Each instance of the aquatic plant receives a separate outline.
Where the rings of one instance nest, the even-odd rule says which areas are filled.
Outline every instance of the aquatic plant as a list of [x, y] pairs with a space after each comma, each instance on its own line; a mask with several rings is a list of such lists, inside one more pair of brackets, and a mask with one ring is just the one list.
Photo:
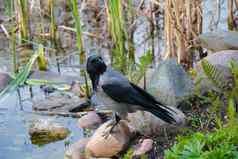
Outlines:
[[29, 19], [29, 15], [28, 0], [17, 0], [17, 4], [16, 11], [19, 12], [18, 18], [18, 23], [20, 31], [21, 43], [26, 43], [25, 39], [26, 40], [30, 40], [30, 32]]
[[[71, 0], [73, 13], [74, 18], [75, 22], [76, 34], [76, 39], [77, 45], [79, 52], [79, 60], [80, 64], [84, 64], [86, 59], [86, 55], [83, 47], [82, 36], [82, 31], [81, 26], [80, 17], [78, 13], [78, 5], [77, 0]], [[81, 74], [84, 78], [86, 87], [86, 92], [88, 98], [90, 94], [86, 72], [85, 70], [81, 70]]]
[[24, 68], [20, 70], [18, 74], [13, 78], [15, 79], [11, 81], [7, 87], [0, 92], [0, 100], [1, 100], [5, 97], [11, 92], [16, 90], [19, 87], [17, 86], [23, 85], [26, 80], [27, 80], [28, 76], [30, 73], [32, 67], [34, 63], [37, 59], [39, 56], [39, 54], [33, 54], [29, 61], [25, 66]]

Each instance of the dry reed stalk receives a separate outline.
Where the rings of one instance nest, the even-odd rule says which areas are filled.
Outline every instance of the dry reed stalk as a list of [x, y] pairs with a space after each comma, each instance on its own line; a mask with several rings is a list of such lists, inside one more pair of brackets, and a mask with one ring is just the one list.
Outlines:
[[193, 49], [195, 45], [195, 40], [198, 35], [202, 32], [202, 0], [166, 0], [165, 3], [165, 16], [164, 14], [165, 22], [165, 27], [166, 49], [166, 53], [165, 58], [176, 57], [178, 62], [179, 63], [183, 64], [186, 68], [188, 68], [192, 66], [192, 55]]
[[228, 9], [228, 19], [227, 17], [228, 29], [231, 30], [237, 30], [238, 28], [238, 15], [234, 13], [237, 13], [238, 11], [238, 0], [229, 0], [227, 1]]

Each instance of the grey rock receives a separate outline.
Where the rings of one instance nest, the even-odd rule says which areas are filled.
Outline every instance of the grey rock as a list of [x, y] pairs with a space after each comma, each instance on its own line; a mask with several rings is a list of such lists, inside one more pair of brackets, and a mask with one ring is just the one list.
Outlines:
[[[229, 68], [229, 63], [232, 59], [238, 62], [238, 50], [223, 50], [210, 55], [205, 58], [208, 62], [214, 65], [218, 70], [222, 72], [224, 78], [222, 78], [224, 83], [231, 80], [232, 79], [232, 75]], [[218, 88], [208, 79], [203, 70], [201, 65], [201, 61], [199, 62], [198, 62], [195, 68], [197, 75], [195, 78], [195, 82], [201, 81], [199, 84], [200, 90], [202, 94], [212, 89], [219, 91], [219, 88]]]
[[139, 134], [138, 133], [145, 136], [156, 136], [159, 134], [163, 133], [164, 129], [172, 130], [173, 131], [178, 130], [181, 126], [185, 125], [185, 119], [186, 117], [183, 112], [174, 107], [169, 107], [174, 110], [173, 115], [174, 119], [175, 117], [176, 123], [177, 124], [171, 125], [173, 124], [169, 124], [160, 119], [149, 112], [142, 111], [138, 111], [134, 113], [129, 113], [128, 118], [128, 125], [130, 129], [131, 133], [135, 134]]
[[215, 51], [228, 50], [238, 50], [238, 32], [234, 31], [222, 31], [218, 32], [213, 32], [201, 34], [198, 38], [198, 40], [203, 48], [206, 48], [212, 51], [217, 52]]
[[177, 64], [176, 60], [174, 59], [167, 59], [169, 60], [162, 61], [155, 70], [152, 75], [150, 79], [147, 79], [147, 90], [153, 95], [157, 98], [157, 100], [166, 105], [174, 106], [178, 106], [181, 102], [192, 95], [194, 87], [193, 82], [189, 77], [181, 65]]

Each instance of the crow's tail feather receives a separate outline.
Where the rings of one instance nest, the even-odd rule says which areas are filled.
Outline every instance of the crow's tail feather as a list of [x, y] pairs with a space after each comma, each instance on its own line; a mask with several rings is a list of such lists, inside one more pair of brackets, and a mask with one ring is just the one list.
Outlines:
[[170, 108], [167, 109], [167, 107], [163, 106], [164, 107], [158, 106], [157, 109], [150, 109], [149, 111], [156, 116], [166, 122], [171, 124], [176, 123], [176, 121], [174, 117], [173, 112], [172, 114]]

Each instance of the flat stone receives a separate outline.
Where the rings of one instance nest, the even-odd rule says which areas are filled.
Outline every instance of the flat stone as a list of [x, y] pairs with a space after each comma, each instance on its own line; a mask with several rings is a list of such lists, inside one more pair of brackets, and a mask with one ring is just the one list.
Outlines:
[[63, 127], [63, 126], [58, 123], [56, 123], [53, 121], [49, 119], [39, 119], [33, 121], [29, 128], [29, 133], [31, 137], [31, 140], [33, 144], [42, 145], [59, 140], [61, 140], [67, 137], [69, 133], [70, 133], [68, 129]]
[[73, 108], [80, 107], [84, 102], [85, 104], [86, 100], [85, 98], [80, 98], [77, 96], [70, 94], [63, 94], [55, 93], [57, 94], [52, 94], [52, 95], [44, 99], [37, 100], [37, 99], [33, 101], [33, 110], [37, 112], [48, 112], [55, 113], [55, 115], [64, 113], [65, 114], [71, 114], [70, 110], [71, 111]]

